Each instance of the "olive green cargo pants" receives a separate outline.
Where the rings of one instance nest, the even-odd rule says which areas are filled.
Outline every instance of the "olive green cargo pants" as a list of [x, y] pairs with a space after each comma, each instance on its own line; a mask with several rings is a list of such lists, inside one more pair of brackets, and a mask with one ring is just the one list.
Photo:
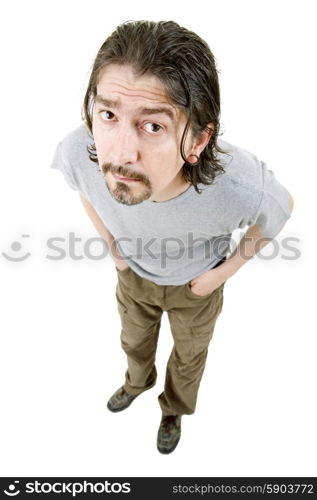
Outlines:
[[117, 269], [118, 281], [116, 289], [116, 295], [122, 328], [121, 333], [121, 345], [127, 356], [128, 368], [126, 372], [124, 388], [130, 394], [137, 395], [155, 385], [157, 374], [155, 364], [155, 357], [159, 332], [163, 310], [167, 312], [174, 341], [174, 345], [167, 365], [164, 392], [160, 394], [158, 398], [163, 414], [194, 414], [198, 390], [205, 365], [209, 343], [212, 337], [217, 318], [222, 309], [224, 283], [210, 294], [203, 296], [199, 296], [193, 293], [189, 283], [180, 286], [168, 285], [158, 285], [137, 275], [130, 267], [121, 271]]

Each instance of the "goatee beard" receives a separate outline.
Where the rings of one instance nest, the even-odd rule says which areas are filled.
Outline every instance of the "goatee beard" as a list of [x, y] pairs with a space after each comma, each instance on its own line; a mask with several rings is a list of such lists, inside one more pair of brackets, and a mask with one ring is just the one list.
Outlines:
[[[132, 172], [128, 169], [122, 166], [116, 167], [109, 163], [104, 163], [101, 168], [102, 173], [103, 173], [106, 185], [111, 196], [117, 201], [125, 205], [135, 205], [141, 203], [151, 197], [152, 193], [152, 187], [148, 178], [141, 174], [136, 172]], [[106, 178], [108, 172], [124, 177], [135, 179], [140, 182], [135, 183], [143, 187], [142, 191], [138, 194], [134, 194], [132, 189], [129, 184], [119, 180], [115, 180], [115, 188], [111, 188]]]

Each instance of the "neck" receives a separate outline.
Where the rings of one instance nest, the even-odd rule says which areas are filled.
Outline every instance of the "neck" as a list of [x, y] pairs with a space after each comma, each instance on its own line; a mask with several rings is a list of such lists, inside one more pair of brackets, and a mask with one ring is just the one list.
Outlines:
[[151, 195], [153, 196], [149, 198], [149, 201], [156, 202], [160, 202], [167, 201], [178, 196], [184, 192], [189, 188], [190, 184], [182, 179], [181, 177], [176, 184], [175, 184], [167, 186], [166, 188], [158, 193]]

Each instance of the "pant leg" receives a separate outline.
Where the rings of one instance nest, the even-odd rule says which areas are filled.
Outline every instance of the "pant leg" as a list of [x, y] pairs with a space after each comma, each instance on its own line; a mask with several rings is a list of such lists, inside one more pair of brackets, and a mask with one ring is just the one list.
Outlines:
[[135, 274], [130, 268], [123, 271], [118, 271], [118, 282], [116, 290], [117, 303], [122, 325], [121, 334], [121, 345], [127, 356], [127, 360], [128, 368], [125, 375], [125, 381], [124, 388], [129, 394], [137, 395], [150, 388], [155, 385], [157, 374], [155, 363], [155, 357], [160, 326], [161, 322], [162, 310], [156, 303], [155, 289], [151, 283]]
[[194, 413], [196, 405], [198, 390], [205, 366], [209, 343], [212, 337], [216, 321], [222, 309], [223, 301], [223, 284], [206, 297], [199, 297], [190, 290], [189, 283], [181, 287], [173, 287], [176, 289], [171, 291], [171, 297], [172, 307], [167, 311], [174, 340], [174, 345], [167, 365], [164, 391], [159, 397], [159, 402], [163, 413], [180, 415]]

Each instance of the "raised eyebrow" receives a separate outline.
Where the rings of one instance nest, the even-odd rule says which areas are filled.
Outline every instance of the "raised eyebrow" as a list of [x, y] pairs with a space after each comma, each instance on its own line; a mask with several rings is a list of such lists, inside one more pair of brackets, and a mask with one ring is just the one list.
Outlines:
[[[174, 121], [175, 116], [171, 109], [170, 109], [166, 107], [159, 107], [155, 108], [141, 108], [140, 111], [141, 115], [165, 114], [169, 117], [171, 121]], [[115, 109], [119, 108], [119, 105], [117, 101], [107, 99], [99, 95], [97, 95], [95, 99], [95, 101], [102, 104], [107, 107], [109, 107]]]
[[173, 123], [174, 119], [174, 113], [168, 108], [164, 107], [160, 107], [158, 108], [142, 108], [141, 110], [141, 114], [144, 115], [162, 114], [166, 114], [170, 119]]

